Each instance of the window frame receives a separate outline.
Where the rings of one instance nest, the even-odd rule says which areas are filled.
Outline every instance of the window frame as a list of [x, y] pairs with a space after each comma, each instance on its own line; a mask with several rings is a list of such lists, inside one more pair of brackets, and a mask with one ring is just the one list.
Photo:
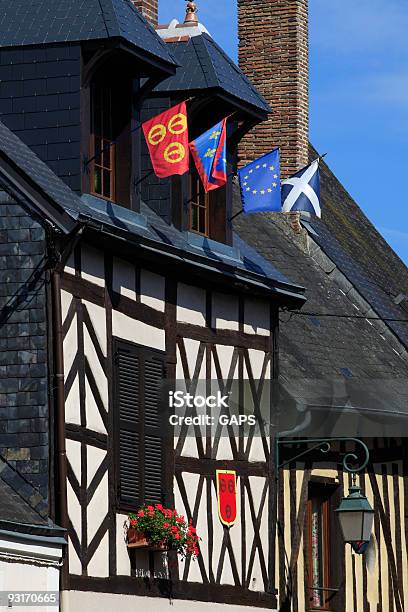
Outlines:
[[[308, 601], [310, 602], [313, 597], [314, 586], [312, 582], [313, 559], [312, 554], [312, 521], [313, 503], [316, 499], [320, 505], [320, 512], [322, 524], [322, 531], [321, 535], [323, 552], [322, 554], [323, 558], [321, 564], [322, 584], [317, 585], [326, 589], [330, 588], [331, 580], [330, 564], [331, 560], [331, 545], [330, 522], [330, 499], [325, 495], [315, 494], [309, 497], [307, 504], [307, 519], [308, 557], [308, 582], [307, 587], [309, 596]], [[309, 610], [331, 611], [330, 601], [327, 601], [327, 596], [331, 591], [320, 590], [324, 602], [322, 606], [317, 606], [309, 603]]]
[[[304, 583], [305, 607], [306, 612], [345, 612], [345, 578], [346, 574], [345, 557], [346, 553], [342, 536], [335, 510], [339, 505], [343, 494], [341, 484], [334, 478], [313, 475], [309, 482], [309, 490], [304, 525], [304, 533], [303, 538], [304, 546], [305, 579]], [[327, 502], [326, 538], [328, 543], [326, 584], [320, 586], [330, 589], [325, 593], [325, 607], [316, 608], [312, 606], [311, 559], [309, 506], [310, 500], [314, 496], [318, 496]]]
[[[112, 134], [113, 129], [112, 124], [112, 85], [102, 85], [97, 81], [92, 83], [91, 88], [91, 109], [90, 132], [90, 159], [92, 159], [90, 171], [90, 181], [89, 185], [91, 194], [108, 201], [115, 202], [116, 198], [116, 146]], [[110, 136], [106, 138], [101, 127], [101, 134], [97, 134], [95, 126], [96, 120], [95, 110], [96, 102], [96, 95], [97, 88], [108, 91], [109, 97], [109, 108], [108, 113], [110, 120]], [[104, 170], [110, 172], [111, 181], [110, 196], [104, 195]], [[101, 168], [101, 194], [94, 189], [96, 172], [96, 168]], [[97, 163], [96, 146], [96, 141], [98, 137], [101, 141], [100, 164]], [[103, 165], [106, 154], [109, 158], [110, 166], [108, 167]], [[101, 105], [101, 111], [102, 116], [106, 113]], [[104, 120], [100, 120], [101, 126]], [[100, 98], [104, 99], [103, 94]]]

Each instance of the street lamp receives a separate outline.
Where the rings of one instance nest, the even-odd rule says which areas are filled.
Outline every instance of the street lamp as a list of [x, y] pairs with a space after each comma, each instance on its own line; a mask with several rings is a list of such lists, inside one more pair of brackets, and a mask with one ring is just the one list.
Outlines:
[[360, 487], [355, 484], [356, 477], [353, 473], [353, 483], [349, 490], [349, 495], [343, 498], [338, 509], [334, 510], [338, 515], [345, 542], [352, 543], [369, 542], [373, 526], [374, 516], [374, 511], [366, 497], [362, 493]]
[[[356, 485], [356, 473], [365, 469], [369, 461], [369, 451], [363, 441], [357, 438], [326, 438], [292, 439], [281, 438], [277, 436], [275, 440], [275, 455], [276, 479], [278, 479], [279, 469], [316, 450], [326, 453], [330, 451], [332, 442], [353, 442], [364, 450], [364, 460], [357, 465], [358, 457], [353, 453], [346, 453], [343, 457], [343, 469], [352, 475], [352, 485], [349, 490], [349, 495], [343, 498], [338, 509], [334, 510], [338, 515], [345, 542], [350, 543], [355, 551], [360, 554], [365, 551], [369, 542], [374, 520], [374, 511], [368, 500], [362, 493], [360, 487]], [[307, 444], [308, 448], [290, 459], [282, 462], [280, 460], [280, 448], [283, 445], [295, 446]]]

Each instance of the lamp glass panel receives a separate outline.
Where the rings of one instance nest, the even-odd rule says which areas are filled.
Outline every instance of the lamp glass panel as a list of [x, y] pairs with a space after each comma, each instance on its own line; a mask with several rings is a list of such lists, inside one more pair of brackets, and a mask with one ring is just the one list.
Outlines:
[[360, 510], [355, 512], [339, 512], [339, 518], [343, 534], [344, 540], [347, 542], [354, 541], [358, 541], [362, 540], [363, 528], [363, 514]]
[[366, 512], [364, 513], [363, 530], [363, 538], [361, 538], [365, 541], [369, 541], [373, 528], [374, 517], [374, 513]]

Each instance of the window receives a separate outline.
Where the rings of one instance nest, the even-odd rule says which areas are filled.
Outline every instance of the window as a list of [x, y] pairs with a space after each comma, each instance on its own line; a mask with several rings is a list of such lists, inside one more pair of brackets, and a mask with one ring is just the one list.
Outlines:
[[108, 87], [97, 84], [93, 86], [92, 95], [92, 123], [91, 146], [91, 158], [93, 158], [91, 170], [91, 193], [110, 200], [115, 200], [115, 147], [113, 134], [112, 95], [112, 90]]
[[308, 501], [308, 513], [307, 528], [309, 560], [308, 564], [309, 594], [309, 609], [314, 610], [330, 610], [329, 599], [332, 593], [326, 589], [330, 589], [330, 555], [329, 500], [323, 493], [313, 488]]
[[209, 236], [209, 219], [210, 197], [210, 192], [205, 194], [204, 187], [198, 174], [194, 169], [191, 174], [191, 192], [190, 211], [189, 230], [201, 234], [205, 236]]
[[161, 392], [160, 385], [165, 376], [164, 353], [116, 339], [114, 343], [115, 425], [117, 496], [120, 507], [135, 509], [143, 503], [155, 503], [164, 502], [164, 460], [163, 427], [161, 423]]
[[189, 208], [188, 229], [201, 235], [220, 242], [227, 242], [227, 218], [230, 207], [226, 204], [232, 191], [225, 186], [220, 187], [207, 193], [205, 193], [201, 180], [195, 168], [193, 168], [194, 163], [191, 161], [190, 185], [189, 194]]

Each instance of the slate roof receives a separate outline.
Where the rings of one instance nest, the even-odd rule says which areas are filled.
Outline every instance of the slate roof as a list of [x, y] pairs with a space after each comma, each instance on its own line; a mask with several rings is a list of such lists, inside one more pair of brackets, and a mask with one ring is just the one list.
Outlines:
[[[276, 268], [295, 282], [305, 287], [307, 301], [302, 314], [282, 313], [280, 327], [280, 370], [282, 381], [287, 382], [300, 378], [316, 380], [326, 378], [348, 380], [381, 379], [400, 380], [405, 384], [408, 376], [408, 364], [396, 352], [392, 342], [381, 333], [377, 326], [364, 319], [353, 318], [363, 315], [336, 282], [331, 274], [335, 265], [325, 270], [307, 250], [305, 233], [297, 237], [282, 214], [257, 214], [247, 216], [241, 215], [234, 220], [234, 230]], [[369, 282], [370, 292], [365, 293], [367, 301], [381, 304], [393, 311], [392, 297], [385, 299], [385, 295], [363, 266], [358, 257], [352, 258], [355, 225], [352, 220], [353, 216], [364, 216], [353, 200], [348, 203], [350, 214], [344, 223], [337, 217], [337, 224], [332, 223], [326, 209], [329, 188], [335, 179], [328, 169], [322, 175], [323, 211], [322, 221], [313, 224], [320, 237], [312, 236], [345, 274], [352, 268], [354, 273], [353, 279], [363, 291], [363, 282]], [[399, 267], [402, 276], [404, 272], [397, 257], [389, 247], [383, 250], [391, 268]], [[377, 239], [366, 241], [367, 261], [376, 259]], [[240, 209], [240, 196], [237, 190], [234, 195], [235, 210]], [[376, 235], [369, 221], [364, 217], [364, 226], [369, 227], [372, 237]], [[339, 317], [318, 316], [330, 313], [343, 315]], [[404, 349], [395, 341], [402, 354]], [[401, 334], [400, 341], [404, 341], [405, 335]]]
[[174, 66], [175, 62], [166, 46], [157, 35], [153, 28], [133, 5], [129, 0], [0, 0], [0, 47], [5, 47], [74, 42], [115, 38], [122, 39], [144, 53], [148, 53], [169, 66]]
[[174, 258], [176, 263], [194, 263], [207, 271], [220, 272], [239, 280], [254, 284], [264, 290], [272, 290], [288, 300], [296, 300], [303, 304], [303, 287], [294, 284], [283, 274], [238, 236], [234, 236], [233, 247], [224, 245], [189, 232], [183, 232], [168, 224], [144, 203], [141, 204], [141, 213], [139, 214], [96, 197], [85, 194], [82, 198], [82, 205], [79, 219], [85, 221], [89, 220], [103, 225], [104, 231], [121, 232], [126, 232], [127, 238], [136, 240], [146, 246], [168, 254]]
[[71, 215], [73, 218], [77, 218], [81, 204], [80, 198], [60, 179], [53, 172], [48, 165], [44, 162], [24, 143], [10, 130], [0, 121], [0, 156], [8, 160], [21, 171], [47, 195], [58, 205]]
[[[323, 161], [321, 167], [321, 190], [323, 221], [313, 218], [310, 223], [317, 233], [314, 238], [330, 258], [334, 260], [341, 271], [371, 305], [375, 312], [384, 319], [408, 320], [407, 311], [393, 301], [401, 293], [408, 294], [408, 269], [364, 214], [360, 208]], [[387, 321], [387, 324], [399, 338], [408, 349], [408, 324]], [[309, 154], [311, 159], [316, 159], [317, 153], [311, 145]]]
[[9, 465], [10, 464], [0, 457], [0, 521], [10, 521], [18, 523], [22, 523], [42, 525], [48, 525], [47, 519], [48, 507], [41, 495], [23, 476]]
[[249, 80], [221, 48], [215, 42], [207, 33], [192, 37], [186, 42], [176, 42], [167, 44], [180, 66], [177, 70], [175, 75], [164, 80], [156, 87], [155, 92], [161, 92], [193, 91], [197, 93], [201, 90], [216, 89], [265, 114], [271, 112], [269, 105]]

